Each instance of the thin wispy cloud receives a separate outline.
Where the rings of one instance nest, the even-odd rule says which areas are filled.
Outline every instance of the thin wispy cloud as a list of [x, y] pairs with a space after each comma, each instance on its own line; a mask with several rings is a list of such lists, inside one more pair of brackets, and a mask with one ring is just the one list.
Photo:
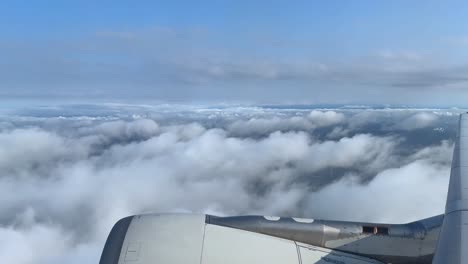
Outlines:
[[[468, 83], [468, 64], [447, 62], [439, 63], [429, 55], [422, 56], [415, 52], [392, 50], [385, 50], [373, 55], [372, 51], [343, 59], [336, 57], [323, 58], [311, 49], [312, 56], [278, 56], [273, 54], [257, 55], [255, 50], [261, 49], [261, 44], [253, 42], [250, 49], [243, 50], [228, 47], [213, 40], [218, 34], [213, 32], [183, 31], [177, 29], [157, 28], [140, 31], [107, 31], [67, 40], [43, 40], [39, 42], [27, 42], [16, 45], [14, 41], [6, 40], [0, 48], [0, 52], [5, 59], [0, 63], [1, 93], [5, 96], [39, 97], [43, 95], [61, 97], [70, 96], [119, 99], [123, 98], [173, 100], [217, 101], [284, 102], [299, 100], [306, 102], [339, 102], [422, 103], [415, 95], [429, 90], [435, 94], [444, 93], [465, 94], [463, 87]], [[324, 89], [332, 92], [325, 94]], [[354, 94], [360, 94], [359, 99]]]

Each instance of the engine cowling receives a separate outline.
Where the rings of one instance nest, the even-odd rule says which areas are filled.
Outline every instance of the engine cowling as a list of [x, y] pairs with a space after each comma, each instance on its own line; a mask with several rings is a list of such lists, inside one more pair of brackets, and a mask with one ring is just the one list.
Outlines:
[[108, 238], [101, 257], [100, 264], [221, 264], [236, 264], [255, 263], [284, 264], [289, 263], [293, 264], [308, 263], [334, 263], [343, 264], [382, 263], [374, 260], [320, 247], [305, 244], [286, 239], [244, 230], [209, 223], [209, 217], [204, 215], [140, 215], [122, 219], [114, 226]]

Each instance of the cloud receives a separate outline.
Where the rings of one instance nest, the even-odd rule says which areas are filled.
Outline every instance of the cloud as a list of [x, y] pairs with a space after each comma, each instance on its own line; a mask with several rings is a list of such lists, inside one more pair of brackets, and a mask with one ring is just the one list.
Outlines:
[[420, 112], [422, 113], [417, 113], [413, 115], [406, 118], [396, 125], [397, 127], [405, 130], [409, 130], [418, 129], [430, 126], [434, 124], [437, 120], [438, 116], [432, 113], [424, 112]]
[[[217, 101], [284, 102], [296, 101], [320, 103], [351, 103], [373, 102], [398, 104], [435, 102], [439, 104], [453, 103], [455, 98], [459, 104], [466, 95], [462, 88], [468, 81], [468, 67], [465, 63], [442, 62], [436, 58], [427, 58], [414, 51], [386, 50], [375, 56], [370, 56], [369, 52], [355, 57], [335, 57], [327, 59], [314, 51], [311, 55], [298, 57], [286, 54], [281, 50], [261, 55], [254, 51], [262, 50], [265, 45], [250, 41], [247, 49], [234, 48], [230, 43], [220, 43], [216, 32], [156, 27], [144, 30], [105, 31], [64, 41], [56, 41], [49, 39], [26, 42], [11, 40], [0, 45], [0, 53], [4, 59], [0, 64], [0, 76], [2, 80], [2, 94], [6, 97], [67, 97], [72, 95], [77, 98], [96, 99], [137, 99], [197, 101]], [[443, 96], [447, 88], [457, 92], [457, 97]], [[421, 91], [435, 91], [430, 94], [426, 93], [421, 96]]]
[[[407, 216], [407, 222], [443, 213], [448, 183], [449, 167], [431, 164], [423, 160], [418, 160], [399, 168], [394, 168], [382, 171], [368, 185], [362, 185], [352, 177], [343, 178], [338, 182], [310, 195], [307, 201], [307, 209], [313, 214], [319, 214], [330, 219], [365, 221], [371, 217], [378, 221], [398, 223], [400, 219], [400, 215], [395, 215], [394, 211]], [[418, 211], [424, 211], [425, 215], [414, 214], [416, 206]], [[348, 218], [342, 216], [347, 214]]]
[[381, 169], [393, 164], [392, 157], [391, 157], [395, 147], [399, 143], [398, 139], [389, 137], [376, 137], [366, 134], [359, 134], [350, 138], [346, 137], [342, 138], [337, 141], [327, 141], [316, 144], [310, 149], [310, 156], [308, 159], [304, 159], [305, 165], [311, 171], [332, 167], [351, 168], [360, 166], [360, 164], [365, 164], [365, 167], [359, 169], [362, 171], [371, 171]]
[[259, 136], [271, 133], [275, 131], [311, 131], [318, 128], [334, 125], [344, 121], [345, 117], [343, 113], [338, 113], [334, 111], [325, 111], [313, 110], [307, 115], [297, 115], [284, 117], [278, 116], [274, 116], [269, 118], [259, 117], [254, 117], [247, 120], [239, 120], [230, 124], [227, 129], [231, 134], [239, 136], [252, 136], [256, 135]]
[[87, 263], [96, 263], [102, 247], [101, 243], [90, 242], [85, 244], [75, 244], [71, 242], [70, 234], [65, 232], [58, 226], [45, 225], [37, 223], [29, 228], [0, 227], [0, 256], [2, 256], [3, 260], [12, 263], [50, 263], [54, 264], [65, 263], [83, 263], [84, 260]]
[[338, 113], [334, 111], [322, 111], [312, 110], [308, 117], [314, 125], [318, 127], [334, 125], [336, 124], [344, 121], [345, 117], [343, 113]]
[[0, 242], [1, 247], [0, 254], [5, 261], [13, 263], [46, 263], [54, 257], [50, 255], [64, 253], [64, 239], [63, 234], [54, 229], [39, 225], [36, 225], [29, 229], [22, 229], [18, 230], [13, 228], [0, 228], [0, 234], [2, 238]]
[[4, 177], [8, 176], [12, 177], [23, 172], [26, 173], [33, 169], [37, 174], [41, 174], [46, 170], [55, 165], [56, 162], [60, 162], [66, 160], [69, 154], [79, 154], [78, 152], [73, 153], [67, 152], [67, 147], [64, 139], [55, 134], [35, 129], [19, 129], [0, 134], [0, 144], [2, 147], [0, 150], [0, 169], [3, 173]]
[[[201, 109], [144, 107], [126, 106], [96, 106], [87, 112], [85, 106], [51, 108], [40, 117], [35, 111], [18, 112], [14, 115], [0, 116], [0, 120], [9, 124], [0, 131], [0, 145], [5, 147], [0, 152], [0, 191], [2, 198], [0, 205], [0, 257], [14, 263], [60, 263], [72, 261], [79, 263], [97, 261], [109, 229], [118, 219], [128, 215], [149, 212], [198, 212], [222, 215], [259, 214], [354, 220], [404, 222], [442, 212], [450, 165], [452, 142], [450, 126], [456, 117], [434, 110], [320, 110], [239, 108], [207, 108]], [[413, 133], [427, 133], [427, 141], [415, 142]], [[405, 120], [412, 120], [420, 125], [397, 127]], [[432, 126], [444, 126], [444, 131], [434, 131]]]

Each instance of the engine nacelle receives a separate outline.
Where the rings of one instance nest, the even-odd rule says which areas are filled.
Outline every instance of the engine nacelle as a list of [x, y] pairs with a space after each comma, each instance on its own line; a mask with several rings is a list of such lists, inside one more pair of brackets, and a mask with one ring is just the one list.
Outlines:
[[231, 264], [262, 263], [277, 264], [326, 263], [343, 264], [382, 263], [371, 259], [324, 248], [305, 244], [286, 239], [244, 230], [209, 223], [209, 217], [204, 215], [158, 215], [140, 215], [121, 219], [113, 228], [108, 238], [101, 257], [100, 264]]

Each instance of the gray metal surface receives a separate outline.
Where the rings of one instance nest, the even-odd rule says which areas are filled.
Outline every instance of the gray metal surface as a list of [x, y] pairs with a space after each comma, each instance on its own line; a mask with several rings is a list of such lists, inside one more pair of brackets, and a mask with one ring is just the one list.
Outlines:
[[182, 214], [147, 214], [123, 219], [116, 224], [110, 234], [101, 258], [100, 264], [229, 264], [256, 264], [260, 263], [279, 264], [379, 264], [383, 263], [373, 259], [354, 255], [335, 250], [303, 244], [297, 242], [263, 234], [218, 225], [206, 224], [206, 215]]
[[449, 187], [447, 199], [445, 215], [436, 252], [434, 257], [433, 264], [439, 264], [452, 263], [456, 264], [463, 263], [468, 263], [468, 114], [461, 114], [458, 126], [459, 126], [453, 155], [452, 164]]
[[256, 216], [247, 216], [225, 217], [207, 216], [206, 223], [217, 225], [240, 229], [282, 238], [307, 244], [341, 251], [373, 258], [386, 263], [430, 263], [436, 247], [441, 224], [443, 220], [443, 215], [433, 217], [406, 224], [396, 224], [398, 225], [323, 220], [287, 218]]

